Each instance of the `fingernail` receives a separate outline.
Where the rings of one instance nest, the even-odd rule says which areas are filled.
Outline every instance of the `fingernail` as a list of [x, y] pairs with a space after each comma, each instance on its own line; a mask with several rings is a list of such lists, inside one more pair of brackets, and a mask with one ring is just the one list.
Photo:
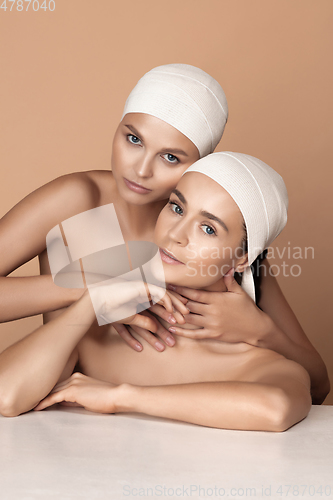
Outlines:
[[176, 329], [174, 327], [171, 327], [167, 329], [172, 333], [176, 333]]
[[234, 276], [234, 272], [235, 270], [236, 269], [232, 268], [226, 273], [226, 276]]
[[176, 289], [177, 288], [173, 285], [169, 285], [171, 284], [167, 285], [167, 289], [168, 289], [175, 291]]
[[162, 343], [158, 342], [156, 342], [155, 345], [156, 348], [161, 351], [162, 350], [164, 350], [164, 345]]
[[142, 346], [139, 344], [135, 344], [135, 348], [139, 351], [143, 350], [142, 349]]
[[169, 336], [168, 336], [165, 341], [166, 341], [166, 342], [169, 346], [173, 346], [175, 343], [175, 339], [173, 337]]
[[176, 323], [177, 322], [175, 318], [174, 317], [170, 315], [169, 318], [169, 322], [174, 323]]

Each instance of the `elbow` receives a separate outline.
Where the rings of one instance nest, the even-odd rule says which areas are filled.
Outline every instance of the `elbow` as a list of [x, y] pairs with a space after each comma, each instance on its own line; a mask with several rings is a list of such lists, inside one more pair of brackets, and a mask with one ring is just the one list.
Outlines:
[[19, 415], [19, 414], [15, 409], [14, 405], [13, 404], [10, 400], [5, 399], [4, 397], [0, 396], [0, 414], [5, 417], [14, 417]]
[[310, 392], [305, 388], [296, 395], [288, 394], [285, 390], [278, 389], [275, 395], [274, 410], [272, 413], [271, 424], [271, 430], [275, 432], [283, 432], [285, 431], [305, 418], [311, 409], [312, 401]]
[[0, 414], [5, 417], [14, 417], [18, 416], [22, 413], [25, 411], [18, 411], [17, 398], [13, 397], [13, 395], [9, 393], [5, 393], [3, 392], [1, 393], [0, 394]]

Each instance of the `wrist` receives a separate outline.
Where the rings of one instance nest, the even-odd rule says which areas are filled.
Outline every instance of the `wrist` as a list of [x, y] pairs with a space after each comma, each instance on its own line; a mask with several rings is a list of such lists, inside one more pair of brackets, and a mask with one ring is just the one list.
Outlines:
[[87, 324], [91, 325], [96, 318], [94, 309], [89, 294], [89, 292], [86, 288], [80, 298], [71, 304], [67, 311], [75, 310], [75, 314], [79, 315], [82, 320]]
[[85, 288], [75, 288], [71, 289], [67, 289], [68, 291], [68, 298], [67, 296], [68, 304], [66, 305], [70, 305], [76, 302], [81, 298], [82, 298], [85, 293], [87, 289]]
[[118, 386], [118, 390], [119, 389], [116, 403], [117, 413], [120, 412], [128, 413], [129, 412], [139, 412], [139, 408], [140, 394], [142, 391], [143, 387], [133, 385], [127, 383], [123, 383]]
[[261, 317], [260, 328], [257, 330], [258, 334], [255, 340], [254, 345], [258, 347], [270, 349], [273, 337], [276, 339], [277, 336], [281, 334], [281, 331], [270, 317], [270, 316], [260, 310]]

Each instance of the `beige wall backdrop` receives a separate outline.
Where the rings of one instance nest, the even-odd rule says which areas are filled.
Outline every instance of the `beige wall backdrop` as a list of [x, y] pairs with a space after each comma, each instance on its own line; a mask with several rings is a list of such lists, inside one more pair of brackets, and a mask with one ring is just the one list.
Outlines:
[[[229, 102], [230, 118], [218, 150], [240, 151], [258, 157], [273, 167], [284, 177], [290, 196], [289, 222], [275, 244], [281, 253], [286, 248], [283, 260], [276, 254], [270, 263], [279, 264], [285, 261], [285, 277], [280, 267], [279, 283], [308, 336], [327, 364], [333, 383], [332, 278], [332, 151], [333, 119], [332, 92], [333, 4], [331, 0], [171, 0], [165, 1], [55, 0], [55, 12], [32, 11], [32, 3], [28, 11], [1, 11], [1, 135], [1, 188], [0, 211], [1, 216], [30, 192], [62, 174], [95, 169], [110, 169], [111, 145], [126, 97], [139, 78], [154, 66], [175, 62], [193, 64], [213, 75], [223, 86]], [[0, 325], [0, 341], [4, 346], [25, 335], [42, 323], [40, 316]], [[17, 276], [38, 274], [38, 263], [36, 258], [12, 274]], [[310, 252], [305, 256], [305, 247], [314, 247], [314, 256]], [[333, 404], [331, 393], [324, 403]], [[17, 245], [23, 244], [17, 234]], [[295, 247], [301, 247], [297, 254], [295, 259]]]

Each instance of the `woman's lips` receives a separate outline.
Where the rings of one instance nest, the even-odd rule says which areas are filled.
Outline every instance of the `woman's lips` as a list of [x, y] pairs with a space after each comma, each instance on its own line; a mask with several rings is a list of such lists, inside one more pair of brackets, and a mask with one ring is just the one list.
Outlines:
[[153, 190], [147, 189], [124, 178], [124, 181], [128, 188], [135, 192], [142, 194], [146, 194], [152, 191]]
[[163, 249], [159, 248], [159, 251], [161, 258], [162, 261], [168, 264], [175, 265], [184, 265], [183, 263], [173, 258], [163, 251]]

